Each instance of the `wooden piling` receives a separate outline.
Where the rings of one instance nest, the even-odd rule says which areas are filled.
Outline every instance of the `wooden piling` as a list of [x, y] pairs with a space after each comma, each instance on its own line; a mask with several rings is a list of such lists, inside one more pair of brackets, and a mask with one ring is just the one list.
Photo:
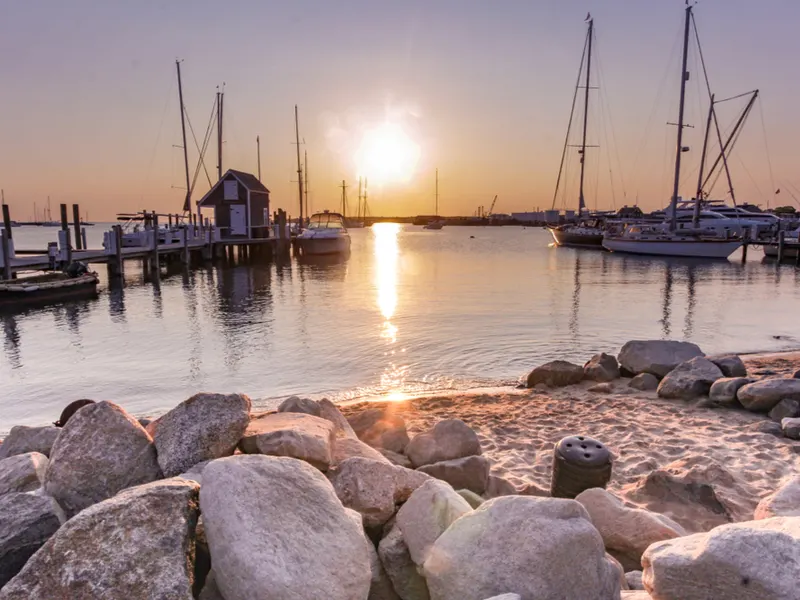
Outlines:
[[778, 262], [782, 262], [784, 258], [785, 240], [785, 231], [781, 230], [778, 234], [778, 247], [777, 258]]
[[741, 261], [743, 264], [746, 263], [747, 259], [747, 255], [748, 249], [749, 244], [745, 242], [743, 245], [742, 257]]
[[10, 210], [7, 204], [2, 204], [2, 210], [3, 226], [8, 235], [8, 239], [11, 240], [13, 239], [13, 235], [10, 214]]
[[80, 212], [78, 204], [73, 204], [72, 207], [73, 217], [73, 221], [75, 240], [75, 248], [78, 250], [86, 249], [82, 243], [81, 231], [80, 222]]
[[112, 262], [115, 266], [115, 275], [122, 276], [123, 272], [122, 245], [123, 234], [121, 225], [113, 225], [113, 231], [115, 242], [115, 256]]
[[3, 266], [3, 279], [8, 280], [12, 279], [12, 274], [10, 254], [10, 242], [9, 233], [10, 229], [3, 228], [2, 233], [2, 240]]
[[188, 226], [182, 228], [183, 242], [182, 261], [184, 265], [188, 265], [190, 261], [189, 258], [189, 230]]
[[153, 241], [153, 245], [151, 257], [152, 268], [157, 271], [159, 270], [159, 229], [158, 216], [154, 210], [151, 217], [152, 221]]
[[61, 229], [65, 231], [69, 230], [68, 216], [67, 209], [67, 205], [62, 203], [60, 207]]

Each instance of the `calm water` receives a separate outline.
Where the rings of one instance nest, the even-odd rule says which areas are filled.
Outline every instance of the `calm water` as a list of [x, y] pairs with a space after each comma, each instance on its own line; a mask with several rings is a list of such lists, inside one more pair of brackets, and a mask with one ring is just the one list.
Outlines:
[[[164, 411], [197, 391], [244, 392], [262, 403], [291, 394], [326, 395], [340, 400], [370, 395], [511, 384], [537, 364], [555, 357], [582, 361], [597, 351], [616, 352], [627, 339], [668, 338], [693, 340], [707, 352], [775, 350], [800, 346], [800, 326], [796, 319], [800, 269], [761, 263], [758, 252], [747, 263], [652, 259], [549, 247], [549, 236], [544, 230], [513, 228], [446, 228], [435, 233], [415, 227], [385, 224], [354, 232], [350, 259], [224, 267], [215, 265], [186, 272], [164, 273], [159, 283], [144, 281], [138, 263], [126, 264], [126, 286], [108, 284], [103, 265], [97, 266], [103, 278], [100, 299], [48, 308], [1, 318], [3, 347], [0, 356], [0, 433], [15, 424], [35, 424], [55, 420], [64, 404], [81, 397], [115, 400], [137, 415]], [[17, 248], [43, 247], [56, 231], [35, 228], [14, 230]], [[90, 246], [99, 246], [104, 227], [90, 228]]]

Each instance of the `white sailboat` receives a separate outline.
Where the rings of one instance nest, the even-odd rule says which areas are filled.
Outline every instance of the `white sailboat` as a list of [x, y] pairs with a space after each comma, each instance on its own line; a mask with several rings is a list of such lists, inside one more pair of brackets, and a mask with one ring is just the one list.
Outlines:
[[444, 225], [444, 221], [439, 218], [438, 211], [438, 200], [439, 196], [438, 191], [438, 168], [436, 169], [435, 188], [435, 219], [429, 222], [423, 226], [424, 229], [431, 230], [441, 230]]
[[[690, 77], [687, 68], [689, 38], [692, 19], [692, 5], [685, 8], [685, 26], [681, 74], [681, 80], [677, 142], [673, 191], [667, 223], [650, 225], [640, 223], [623, 226], [621, 231], [611, 228], [604, 234], [603, 245], [608, 251], [647, 255], [710, 258], [727, 258], [742, 245], [741, 237], [731, 232], [721, 235], [715, 231], [697, 227], [700, 210], [700, 199], [695, 199], [695, 208], [693, 218], [695, 227], [683, 229], [677, 227], [678, 215], [679, 189], [682, 153], [688, 150], [683, 145], [684, 114], [686, 90], [686, 83]], [[706, 132], [706, 143], [711, 122], [711, 118], [714, 114], [714, 100], [712, 95], [708, 126]], [[725, 147], [720, 151], [725, 162]], [[701, 161], [701, 182], [703, 166]], [[702, 150], [704, 159], [706, 148]]]

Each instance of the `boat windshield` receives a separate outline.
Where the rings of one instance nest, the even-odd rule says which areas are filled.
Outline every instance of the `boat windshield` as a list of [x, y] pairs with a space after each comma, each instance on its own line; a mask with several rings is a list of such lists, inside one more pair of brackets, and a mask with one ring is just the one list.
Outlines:
[[343, 229], [344, 227], [343, 219], [340, 214], [332, 213], [320, 213], [312, 216], [309, 221], [308, 229]]

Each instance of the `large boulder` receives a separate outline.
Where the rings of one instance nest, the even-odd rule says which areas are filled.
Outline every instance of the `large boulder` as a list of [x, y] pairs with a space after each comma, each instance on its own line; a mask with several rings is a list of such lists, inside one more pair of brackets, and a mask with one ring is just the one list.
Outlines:
[[619, 597], [620, 577], [617, 567], [606, 558], [602, 538], [590, 521], [585, 509], [578, 503], [571, 500], [509, 496], [492, 500], [455, 521], [433, 544], [423, 567], [432, 600], [458, 599], [463, 600], [480, 600], [512, 590], [525, 598], [557, 598], [565, 600], [604, 600]]
[[625, 577], [628, 587], [632, 590], [644, 590], [644, 586], [642, 580], [643, 576], [643, 572], [640, 570], [633, 570], [625, 573]]
[[61, 430], [60, 428], [53, 426], [34, 427], [22, 426], [16, 426], [11, 428], [9, 433], [0, 445], [0, 460], [16, 455], [37, 452], [49, 457], [53, 445]]
[[747, 377], [747, 370], [745, 365], [741, 358], [737, 355], [709, 356], [709, 360], [719, 367], [725, 378], [743, 377]]
[[251, 401], [247, 396], [240, 394], [223, 394], [199, 393], [181, 403], [161, 417], [153, 437], [157, 452], [158, 462], [166, 478], [180, 474], [200, 462], [231, 455], [248, 426]]
[[605, 353], [601, 353], [594, 356], [584, 365], [583, 370], [585, 379], [600, 382], [610, 382], [620, 377], [620, 372], [618, 363], [616, 357]]
[[563, 387], [579, 383], [584, 379], [584, 370], [581, 366], [562, 360], [555, 360], [539, 366], [533, 369], [527, 377], [526, 383], [526, 387], [532, 388], [539, 384], [543, 384], [552, 387]]
[[389, 459], [377, 450], [356, 438], [346, 437], [336, 437], [334, 444], [332, 465], [336, 466], [349, 458], [358, 457], [389, 463]]
[[618, 356], [620, 366], [632, 374], [649, 373], [662, 378], [680, 364], [693, 358], [705, 356], [700, 348], [693, 343], [667, 340], [650, 340], [646, 341], [629, 341], [622, 348]]
[[156, 456], [156, 450], [151, 437], [137, 421], [120, 407], [113, 403], [103, 401], [83, 407], [70, 418], [53, 446], [45, 478], [45, 492], [56, 499], [69, 516], [93, 504], [112, 497], [124, 489], [160, 479], [162, 475]]
[[487, 491], [489, 479], [490, 465], [489, 460], [483, 456], [470, 456], [421, 466], [418, 470], [448, 483], [455, 489], [467, 489], [477, 494], [483, 494]]
[[37, 452], [32, 452], [26, 454], [16, 455], [0, 460], [0, 496], [11, 493], [18, 493], [32, 491], [42, 487], [48, 463], [47, 456]]
[[720, 405], [729, 407], [738, 406], [737, 394], [740, 388], [754, 381], [753, 379], [742, 377], [723, 377], [713, 382], [709, 391], [709, 399], [713, 402]]
[[291, 412], [308, 414], [314, 416], [320, 416], [320, 407], [319, 403], [311, 399], [305, 398], [301, 398], [297, 396], [291, 396], [282, 402], [277, 409], [278, 412]]
[[336, 437], [343, 437], [356, 438], [358, 437], [349, 422], [336, 405], [326, 398], [322, 398], [318, 403], [320, 410], [319, 416], [333, 423], [335, 428], [335, 433]]
[[13, 493], [0, 497], [0, 589], [19, 572], [31, 556], [53, 535], [66, 520], [66, 516], [52, 497], [22, 493]]
[[429, 600], [429, 594], [425, 578], [419, 573], [416, 565], [411, 558], [409, 551], [399, 527], [395, 524], [381, 541], [378, 546], [378, 553], [384, 569], [392, 583], [394, 590], [402, 600]]
[[800, 417], [800, 401], [791, 399], [783, 399], [770, 410], [768, 416], [774, 421], [780, 423], [785, 418], [795, 418]]
[[388, 450], [382, 448], [378, 448], [378, 450], [382, 456], [383, 456], [393, 464], [407, 468], [413, 468], [410, 459], [404, 455]]
[[490, 499], [498, 497], [517, 494], [518, 490], [514, 484], [505, 478], [495, 475], [489, 474], [486, 490], [483, 495], [486, 499]]
[[702, 357], [696, 357], [682, 363], [668, 373], [661, 381], [658, 388], [658, 395], [663, 398], [674, 399], [689, 399], [708, 394], [713, 382], [723, 377], [721, 370], [712, 362]]
[[800, 476], [795, 476], [770, 495], [762, 499], [758, 505], [754, 513], [754, 520], [761, 520], [774, 517], [800, 517]]
[[781, 429], [785, 437], [794, 440], [800, 440], [800, 418], [784, 418], [781, 422]]
[[788, 378], [773, 378], [758, 381], [745, 385], [738, 390], [737, 397], [744, 408], [754, 412], [768, 412], [783, 399], [800, 400], [800, 379]]
[[592, 522], [601, 534], [607, 551], [620, 562], [625, 570], [634, 570], [640, 568], [642, 555], [649, 545], [655, 542], [686, 535], [686, 531], [680, 525], [663, 515], [646, 510], [627, 507], [615, 496], [602, 488], [592, 488], [581, 493], [574, 499], [582, 504], [589, 514]]
[[656, 390], [659, 385], [659, 379], [654, 375], [650, 373], [641, 373], [634, 376], [629, 383], [629, 387], [642, 391]]
[[385, 407], [369, 409], [355, 414], [348, 418], [348, 422], [359, 439], [376, 448], [382, 448], [400, 453], [404, 452], [409, 442], [409, 438], [403, 417], [394, 412], [390, 404]]
[[[364, 534], [363, 538], [365, 547], [369, 553], [371, 579], [369, 593], [367, 600], [398, 600], [400, 597], [395, 591], [391, 580], [385, 570], [378, 555], [377, 551], [371, 540]], [[352, 511], [357, 517], [357, 523], [361, 528], [361, 518], [359, 514]]]
[[428, 474], [393, 465], [387, 462], [371, 460], [365, 458], [355, 457], [344, 461], [335, 469], [330, 472], [329, 476], [337, 496], [344, 505], [360, 513], [365, 527], [373, 527], [385, 524], [395, 513], [398, 505], [406, 501], [414, 491], [430, 478]]
[[654, 544], [645, 552], [642, 563], [644, 568], [643, 581], [646, 590], [657, 600], [706, 600], [710, 599], [763, 600], [785, 600], [798, 597], [798, 574], [800, 567], [800, 517], [780, 517], [764, 520], [724, 525], [710, 531]]
[[225, 598], [281, 598], [301, 600], [353, 600], [366, 598], [370, 589], [370, 557], [364, 543], [363, 531], [341, 504], [326, 477], [306, 462], [290, 458], [258, 455], [229, 457], [214, 461], [205, 468], [200, 502], [217, 585]]
[[[163, 598], [192, 600], [192, 565], [194, 557], [194, 531], [198, 513], [198, 484], [178, 479], [169, 479], [132, 488], [86, 509], [65, 523], [27, 563], [20, 573], [0, 591], [0, 600], [27, 600], [31, 598], [69, 598], [94, 599], [117, 598]], [[86, 411], [89, 406], [76, 413], [68, 423], [67, 428]]]
[[335, 430], [334, 424], [325, 419], [302, 413], [287, 412], [268, 414], [252, 419], [240, 441], [239, 447], [244, 453], [291, 457], [305, 461], [323, 471], [327, 471], [333, 459], [333, 453]]
[[439, 422], [429, 431], [415, 436], [407, 446], [405, 453], [415, 468], [439, 462], [475, 455], [481, 455], [481, 448], [479, 439], [476, 433], [460, 419], [448, 419]]
[[412, 559], [418, 566], [423, 564], [431, 547], [441, 534], [455, 521], [472, 510], [469, 504], [446, 483], [436, 480], [429, 480], [412, 493], [409, 499], [399, 510], [396, 517], [396, 524], [400, 529]]

